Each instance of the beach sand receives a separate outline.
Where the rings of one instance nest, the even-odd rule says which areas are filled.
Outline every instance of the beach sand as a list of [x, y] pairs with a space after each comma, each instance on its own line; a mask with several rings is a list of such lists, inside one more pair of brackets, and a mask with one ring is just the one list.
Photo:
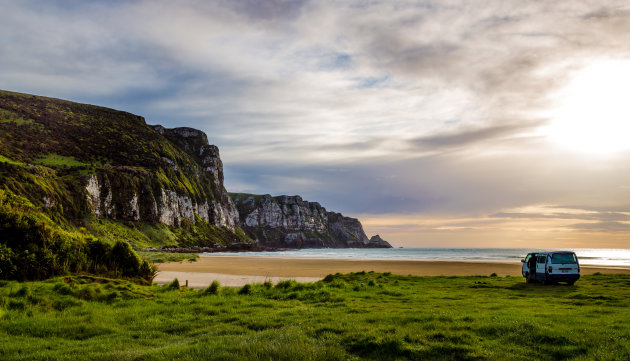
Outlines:
[[[267, 280], [277, 283], [282, 280], [293, 279], [299, 282], [314, 282], [331, 273], [344, 273], [364, 271], [387, 272], [404, 275], [433, 276], [447, 276], [488, 275], [495, 273], [500, 276], [521, 276], [521, 263], [476, 262], [452, 261], [413, 261], [391, 260], [363, 260], [296, 258], [238, 256], [217, 256], [201, 255], [197, 262], [177, 262], [160, 264], [158, 274], [154, 281], [160, 284], [170, 283], [176, 277], [183, 286], [187, 279], [189, 287], [200, 288], [206, 287], [214, 280], [220, 281], [221, 285], [238, 287], [248, 283], [261, 283]], [[630, 268], [611, 268], [600, 266], [581, 266], [581, 274], [591, 274], [596, 272], [607, 273], [630, 273]]]

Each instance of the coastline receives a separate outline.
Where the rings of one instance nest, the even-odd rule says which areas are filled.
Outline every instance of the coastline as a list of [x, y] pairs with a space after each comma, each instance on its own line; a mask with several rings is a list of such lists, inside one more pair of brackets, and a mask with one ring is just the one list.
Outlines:
[[[267, 280], [275, 283], [287, 279], [294, 279], [300, 282], [313, 282], [323, 278], [328, 274], [366, 271], [389, 272], [396, 274], [422, 276], [473, 276], [477, 275], [488, 276], [494, 272], [499, 276], [521, 276], [521, 262], [464, 261], [370, 260], [348, 259], [272, 257], [224, 256], [201, 255], [196, 262], [178, 262], [158, 264], [159, 273], [154, 281], [160, 284], [170, 283], [176, 277], [183, 286], [188, 279], [189, 287], [200, 288], [206, 287], [215, 279], [223, 285], [236, 287], [249, 283], [261, 283]], [[597, 272], [606, 273], [630, 273], [630, 268], [599, 266], [581, 266], [583, 275]]]

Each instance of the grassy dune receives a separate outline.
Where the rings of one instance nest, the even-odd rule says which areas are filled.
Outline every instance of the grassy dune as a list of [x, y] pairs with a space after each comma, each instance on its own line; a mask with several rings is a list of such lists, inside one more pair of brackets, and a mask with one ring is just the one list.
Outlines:
[[301, 284], [290, 281], [273, 284], [247, 285], [239, 289], [215, 287], [198, 291], [172, 286], [140, 286], [122, 281], [77, 276], [30, 283], [4, 282], [0, 288], [0, 360], [80, 359], [115, 360], [335, 360], [358, 359], [397, 360], [495, 360], [499, 359], [528, 360], [627, 360], [630, 356], [630, 275], [599, 275], [585, 276], [573, 286], [528, 285], [518, 277], [418, 277], [362, 272], [344, 275], [332, 275], [317, 283]]

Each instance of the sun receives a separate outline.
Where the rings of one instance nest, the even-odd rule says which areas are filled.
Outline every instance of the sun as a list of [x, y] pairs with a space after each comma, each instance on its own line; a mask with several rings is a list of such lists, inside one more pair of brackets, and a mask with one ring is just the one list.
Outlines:
[[608, 60], [592, 64], [579, 71], [566, 88], [560, 92], [557, 108], [553, 111], [551, 124], [546, 131], [547, 135], [556, 143], [570, 150], [583, 153], [600, 154], [606, 154], [617, 153], [621, 151], [630, 150], [630, 60]]

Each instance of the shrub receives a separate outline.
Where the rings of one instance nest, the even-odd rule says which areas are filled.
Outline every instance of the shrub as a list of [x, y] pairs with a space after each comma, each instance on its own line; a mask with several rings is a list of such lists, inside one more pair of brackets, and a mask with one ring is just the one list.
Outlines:
[[167, 287], [170, 289], [178, 289], [180, 288], [180, 284], [177, 278], [175, 278]]
[[220, 284], [217, 280], [213, 281], [205, 291], [206, 294], [216, 295], [219, 293], [220, 285]]
[[247, 295], [251, 294], [251, 288], [252, 288], [250, 284], [245, 284], [238, 292], [238, 294], [243, 295]]
[[98, 239], [88, 242], [86, 249], [88, 257], [90, 264], [90, 271], [97, 273], [99, 266], [104, 267], [103, 271], [107, 271], [106, 263], [109, 263], [108, 257], [111, 246]]
[[136, 276], [140, 275], [141, 260], [126, 241], [117, 241], [112, 248], [110, 252], [109, 263], [110, 261], [110, 268], [114, 269], [117, 275], [126, 276]]
[[143, 260], [141, 266], [140, 264], [139, 272], [139, 276], [151, 283], [156, 276], [157, 274], [157, 269], [155, 268], [145, 260]]

